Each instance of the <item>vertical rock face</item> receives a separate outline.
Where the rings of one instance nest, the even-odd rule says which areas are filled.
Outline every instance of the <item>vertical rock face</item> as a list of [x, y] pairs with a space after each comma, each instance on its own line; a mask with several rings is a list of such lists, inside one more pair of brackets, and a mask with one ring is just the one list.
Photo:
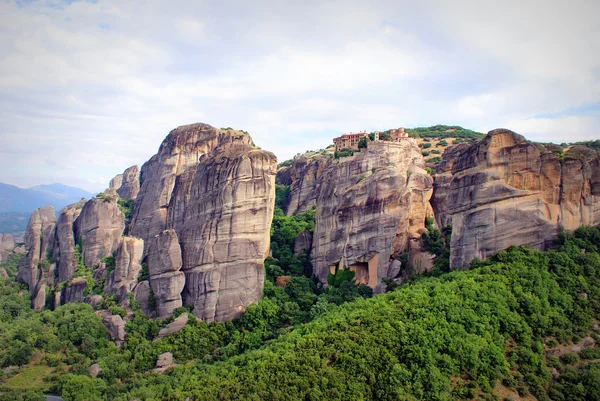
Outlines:
[[52, 255], [54, 242], [56, 218], [53, 206], [47, 206], [35, 210], [30, 218], [25, 235], [25, 244], [28, 251], [19, 264], [18, 279], [26, 283], [32, 294], [32, 305], [38, 310], [42, 308], [45, 300], [45, 289], [48, 276], [48, 271], [50, 263], [47, 259], [47, 255]]
[[445, 153], [441, 169], [435, 178], [435, 190], [432, 202], [439, 226], [452, 223], [451, 254], [451, 265], [456, 268], [467, 267], [473, 258], [484, 259], [497, 251], [512, 245], [524, 245], [541, 249], [547, 247], [557, 235], [560, 227], [571, 230], [583, 225], [595, 225], [600, 223], [600, 171], [597, 153], [588, 149], [575, 147], [566, 153], [563, 160], [551, 153], [542, 153], [535, 145], [509, 130], [500, 129], [489, 132], [485, 138], [471, 145], [462, 145]]
[[120, 243], [122, 234], [124, 230], [124, 216], [117, 205], [115, 200], [110, 200], [99, 198], [93, 198], [84, 205], [78, 218], [75, 223], [75, 234], [77, 239], [81, 239], [83, 260], [86, 266], [91, 267], [99, 264], [104, 256], [110, 256], [117, 248]]
[[[25, 258], [20, 275], [33, 289], [42, 278], [38, 266], [41, 256], [53, 251], [52, 238], [55, 242], [54, 253], [60, 282], [68, 282], [61, 294], [62, 302], [81, 301], [86, 283], [73, 278], [78, 262], [75, 257], [76, 244], [81, 243], [82, 260], [87, 267], [99, 266], [91, 273], [97, 281], [106, 276], [105, 291], [118, 296], [123, 302], [131, 291], [147, 313], [151, 313], [150, 296], [153, 291], [158, 317], [166, 317], [183, 304], [194, 306], [194, 314], [205, 321], [228, 320], [240, 315], [248, 305], [261, 299], [264, 279], [263, 262], [268, 253], [271, 223], [275, 197], [276, 158], [273, 154], [256, 148], [247, 132], [232, 130], [219, 130], [205, 124], [193, 124], [175, 129], [167, 137], [156, 154], [140, 169], [135, 165], [112, 180], [109, 188], [101, 195], [83, 204], [72, 205], [62, 210], [55, 234], [53, 224], [47, 236], [41, 234], [47, 229], [41, 208], [32, 218], [28, 242], [31, 257]], [[122, 237], [126, 220], [117, 203], [117, 195], [125, 199], [136, 199], [128, 230], [132, 237]], [[137, 283], [143, 259], [148, 263], [149, 281]], [[108, 274], [102, 258], [115, 253], [115, 269]]]
[[[217, 130], [208, 125], [199, 123], [180, 127], [171, 131], [159, 148], [159, 152], [142, 166], [140, 178], [140, 192], [136, 200], [130, 231], [133, 236], [148, 240], [167, 228], [167, 212], [177, 177], [190, 168], [195, 168], [201, 156], [211, 152], [219, 146], [224, 145], [226, 141], [233, 142], [233, 138], [225, 131]], [[251, 141], [249, 136], [241, 134], [240, 141]]]
[[[207, 321], [230, 319], [239, 315], [251, 303], [258, 301], [262, 295], [263, 277], [263, 262], [269, 247], [269, 235], [274, 203], [276, 159], [273, 154], [254, 148], [250, 135], [236, 130], [218, 130], [206, 124], [194, 124], [177, 128], [168, 135], [158, 151], [142, 168], [140, 192], [136, 200], [129, 233], [148, 241], [166, 229], [172, 229], [177, 235], [182, 255], [181, 271], [185, 273], [184, 304], [194, 306], [194, 315]], [[158, 286], [169, 294], [182, 282], [174, 271], [160, 277], [161, 266], [152, 266], [150, 255], [152, 244], [146, 250], [151, 277], [150, 283], [156, 295]], [[157, 298], [157, 310], [160, 316], [159, 303]]]
[[283, 169], [278, 172], [277, 178], [277, 182], [281, 184], [290, 186], [290, 193], [284, 206], [284, 213], [289, 216], [305, 212], [312, 209], [316, 204], [320, 188], [320, 178], [327, 164], [330, 160], [329, 156], [324, 156], [320, 154], [313, 154], [311, 155], [303, 155], [295, 158], [293, 164], [288, 168]]
[[135, 165], [134, 166], [127, 168], [122, 175], [122, 182], [120, 186], [115, 189], [120, 198], [125, 199], [135, 199], [140, 189], [140, 173], [139, 166]]
[[54, 259], [58, 261], [58, 282], [66, 281], [72, 278], [77, 267], [77, 263], [74, 252], [76, 242], [74, 234], [74, 224], [82, 209], [86, 201], [82, 200], [81, 201], [63, 208], [60, 213], [56, 226], [56, 230], [54, 250]]
[[119, 174], [113, 178], [109, 183], [109, 189], [117, 191], [121, 186], [123, 182], [123, 174]]
[[84, 292], [86, 288], [87, 284], [87, 280], [81, 277], [77, 277], [71, 281], [66, 284], [64, 289], [62, 292], [62, 303], [65, 304], [71, 302], [83, 302], [84, 298]]
[[181, 249], [179, 245], [177, 235], [173, 229], [163, 231], [152, 239], [149, 244], [147, 261], [149, 268], [150, 282], [154, 295], [158, 317], [162, 318], [168, 316], [177, 308], [182, 306], [182, 302], [181, 293], [185, 284], [185, 277], [184, 273], [180, 271], [182, 266]]
[[316, 221], [312, 252], [314, 273], [321, 282], [326, 283], [328, 274], [338, 267], [349, 268], [355, 272], [357, 281], [368, 285], [376, 290], [381, 290], [381, 280], [397, 270], [392, 258], [409, 249], [409, 235], [424, 227], [424, 221], [429, 209], [429, 202], [432, 192], [432, 179], [425, 171], [420, 150], [413, 139], [406, 139], [399, 143], [373, 142], [365, 149], [353, 156], [334, 160], [325, 167], [321, 177], [317, 200]]
[[141, 239], [129, 237], [122, 237], [115, 256], [115, 268], [108, 276], [105, 284], [104, 291], [109, 294], [117, 295], [120, 303], [128, 299], [128, 293], [133, 291], [138, 282], [137, 280], [142, 268], [141, 264], [143, 255], [144, 243]]
[[146, 280], [138, 283], [134, 289], [134, 299], [140, 303], [140, 307], [145, 314], [150, 315], [154, 312], [154, 305], [150, 305], [150, 285], [148, 280]]
[[304, 251], [309, 251], [312, 247], [312, 233], [307, 230], [302, 230], [298, 235], [294, 243], [294, 254], [297, 255]]

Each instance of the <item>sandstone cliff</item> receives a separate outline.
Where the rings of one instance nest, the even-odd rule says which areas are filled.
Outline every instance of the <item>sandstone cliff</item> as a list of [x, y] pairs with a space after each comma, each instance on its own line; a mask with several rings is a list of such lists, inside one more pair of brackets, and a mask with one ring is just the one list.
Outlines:
[[279, 170], [277, 174], [277, 183], [280, 184], [290, 186], [290, 193], [283, 207], [284, 213], [289, 216], [305, 212], [312, 209], [316, 204], [321, 184], [320, 179], [327, 164], [330, 160], [330, 157], [319, 154], [307, 154], [295, 158], [291, 166]]
[[[184, 305], [194, 305], [193, 314], [206, 321], [228, 320], [241, 314], [249, 304], [257, 301], [262, 297], [263, 275], [262, 263], [269, 249], [269, 236], [274, 203], [276, 159], [273, 154], [255, 148], [249, 135], [236, 130], [218, 130], [206, 124], [193, 124], [175, 129], [166, 138], [159, 150], [142, 168], [140, 192], [137, 197], [130, 227], [130, 234], [141, 238], [147, 243], [168, 228], [175, 231], [182, 255], [181, 271], [185, 274], [185, 285], [182, 295]], [[162, 266], [153, 266], [149, 258], [148, 264], [151, 275], [150, 283], [153, 289], [160, 283], [160, 291], [164, 291], [170, 302], [167, 310], [180, 301], [171, 298], [182, 283], [178, 274], [168, 273], [170, 277], [158, 277], [154, 272]], [[145, 249], [148, 258], [152, 245]]]
[[81, 201], [63, 208], [60, 213], [56, 226], [56, 233], [54, 245], [54, 259], [58, 264], [58, 282], [66, 281], [72, 278], [77, 267], [77, 262], [75, 259], [75, 248], [76, 242], [74, 232], [74, 224], [80, 213], [86, 200]]
[[25, 234], [25, 245], [28, 250], [26, 255], [22, 259], [20, 263], [17, 278], [26, 283], [32, 294], [32, 305], [35, 310], [41, 310], [45, 302], [46, 289], [47, 279], [53, 280], [54, 274], [49, 274], [50, 268], [50, 262], [47, 257], [53, 253], [56, 219], [55, 212], [53, 206], [47, 206], [35, 210], [30, 219]]
[[125, 227], [125, 219], [123, 214], [116, 203], [116, 196], [112, 198], [108, 196], [105, 198], [96, 197], [85, 203], [78, 218], [75, 223], [75, 238], [81, 241], [81, 249], [84, 265], [91, 267], [99, 265], [103, 257], [110, 256], [117, 248], [121, 240], [121, 237]]
[[[118, 296], [120, 304], [127, 307], [129, 293], [133, 293], [146, 313], [153, 314], [149, 300], [153, 291], [158, 317], [166, 317], [181, 305], [192, 305], [196, 316], [207, 321], [231, 319], [241, 314], [249, 304], [256, 302], [262, 297], [263, 275], [263, 262], [268, 252], [275, 191], [276, 158], [273, 154], [256, 148], [247, 132], [232, 130], [219, 130], [205, 124], [193, 124], [175, 129], [166, 138], [155, 155], [140, 169], [136, 166], [130, 167], [111, 181], [110, 188], [96, 198], [63, 208], [55, 228], [54, 210], [42, 208], [34, 213], [27, 236], [28, 255], [23, 261], [19, 274], [33, 292], [35, 303], [43, 308], [46, 287], [54, 284], [53, 264], [43, 273], [40, 269], [47, 254], [58, 261], [58, 282], [67, 282], [62, 292], [55, 292], [55, 304], [83, 300], [87, 283], [92, 277], [97, 281], [105, 279], [104, 293]], [[136, 199], [128, 232], [132, 236], [124, 237], [125, 217], [117, 198]], [[73, 279], [79, 261], [76, 257], [76, 244], [81, 244], [81, 260], [88, 270], [80, 272], [84, 277]], [[138, 283], [143, 261], [148, 264], [149, 279]], [[102, 258], [115, 256], [114, 271], [107, 268]], [[99, 295], [90, 294], [86, 299], [92, 304], [100, 306]]]
[[121, 182], [119, 186], [115, 189], [120, 198], [125, 199], [135, 199], [140, 189], [140, 171], [138, 166], [134, 165], [126, 169], [121, 176]]
[[105, 294], [117, 295], [119, 303], [126, 301], [129, 293], [133, 291], [138, 282], [138, 277], [142, 269], [142, 258], [144, 246], [143, 240], [130, 237], [122, 237], [115, 255], [115, 267], [113, 271], [108, 274], [104, 289]]
[[418, 230], [424, 228], [425, 217], [430, 211], [429, 200], [432, 193], [432, 178], [424, 171], [424, 161], [414, 139], [408, 139], [399, 143], [369, 142], [369, 147], [352, 156], [332, 160], [325, 165], [318, 181], [316, 204], [316, 227], [313, 240], [312, 255], [314, 273], [321, 282], [326, 283], [328, 274], [339, 268], [345, 267], [355, 271], [357, 281], [368, 285], [378, 291], [382, 289], [381, 279], [398, 275], [399, 265], [393, 258], [410, 248], [409, 236], [420, 237]]
[[524, 245], [541, 249], [547, 247], [556, 237], [561, 227], [571, 230], [583, 225], [595, 225], [600, 223], [600, 170], [598, 153], [589, 149], [577, 147], [571, 149], [563, 156], [539, 150], [537, 146], [511, 131], [503, 129], [498, 129], [489, 132], [485, 138], [471, 145], [461, 145], [449, 149], [444, 155], [444, 161], [435, 177], [434, 192], [432, 203], [438, 224], [442, 226], [452, 223], [451, 254], [451, 266], [458, 268], [467, 267], [473, 258], [484, 259], [497, 251], [512, 245]]
[[163, 231], [152, 239], [149, 243], [149, 251], [147, 260], [149, 268], [150, 282], [154, 295], [158, 317], [167, 317], [177, 308], [182, 306], [182, 301], [181, 292], [183, 291], [185, 283], [185, 277], [184, 273], [180, 271], [183, 263], [182, 261], [181, 250], [176, 232], [172, 229]]

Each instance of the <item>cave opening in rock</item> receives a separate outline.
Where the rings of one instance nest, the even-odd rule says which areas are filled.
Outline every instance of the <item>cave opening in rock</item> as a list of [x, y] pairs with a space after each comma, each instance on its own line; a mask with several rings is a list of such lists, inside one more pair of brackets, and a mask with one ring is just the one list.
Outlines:
[[355, 273], [355, 280], [357, 284], [368, 284], [369, 280], [369, 267], [368, 263], [357, 262], [349, 266], [349, 269]]

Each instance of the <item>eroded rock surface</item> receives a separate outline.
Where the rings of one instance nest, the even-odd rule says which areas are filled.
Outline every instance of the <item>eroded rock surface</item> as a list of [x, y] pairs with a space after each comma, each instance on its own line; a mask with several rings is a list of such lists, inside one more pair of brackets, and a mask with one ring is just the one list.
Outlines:
[[177, 308], [182, 306], [182, 300], [181, 293], [185, 284], [185, 277], [184, 273], [180, 271], [182, 266], [181, 250], [176, 232], [172, 229], [163, 231], [152, 239], [149, 243], [147, 260], [149, 268], [150, 282], [154, 295], [158, 317], [163, 318], [169, 316]]
[[161, 329], [157, 335], [157, 338], [162, 338], [168, 335], [174, 334], [180, 331], [187, 323], [189, 319], [188, 313], [183, 313], [172, 322], [162, 329]]
[[73, 278], [70, 282], [67, 282], [62, 292], [62, 303], [65, 304], [71, 302], [83, 302], [84, 298], [84, 293], [87, 286], [87, 282], [85, 278], [81, 277]]
[[[135, 199], [139, 193], [140, 187], [140, 173], [139, 166], [135, 165], [126, 169], [123, 174], [117, 176], [112, 180], [115, 180], [120, 176], [120, 181], [118, 186], [114, 188], [121, 199]], [[111, 189], [112, 187], [112, 181], [111, 182]]]
[[150, 300], [151, 288], [148, 280], [145, 280], [138, 283], [134, 289], [134, 299], [140, 303], [140, 307], [145, 314], [149, 316], [152, 316], [154, 312], [154, 305], [150, 305]]
[[299, 255], [302, 251], [308, 252], [312, 249], [312, 233], [307, 230], [302, 230], [298, 235], [294, 243], [294, 255]]
[[102, 319], [112, 341], [114, 341], [117, 347], [121, 347], [124, 341], [126, 336], [125, 327], [125, 322], [120, 315], [113, 315], [108, 311], [103, 311], [97, 312]]
[[106, 293], [118, 296], [119, 302], [124, 302], [128, 297], [128, 293], [133, 291], [138, 282], [138, 277], [142, 269], [142, 259], [144, 247], [144, 241], [138, 238], [128, 237], [122, 237], [115, 255], [115, 269], [108, 274], [104, 289]]
[[66, 281], [72, 278], [77, 268], [77, 261], [74, 254], [76, 242], [74, 231], [74, 224], [82, 210], [85, 200], [82, 200], [74, 204], [67, 206], [61, 210], [56, 226], [55, 242], [54, 249], [54, 258], [58, 264], [58, 282]]
[[105, 199], [97, 197], [87, 202], [83, 207], [80, 214], [75, 223], [75, 235], [77, 239], [81, 239], [83, 261], [87, 267], [91, 267], [99, 265], [103, 257], [109, 256], [116, 250], [120, 243], [122, 234], [125, 227], [125, 219], [123, 214], [116, 203], [116, 197], [110, 199]]
[[281, 184], [290, 186], [290, 193], [283, 207], [285, 214], [289, 216], [305, 212], [316, 206], [317, 199], [322, 182], [319, 180], [326, 166], [331, 159], [327, 156], [319, 154], [309, 154], [300, 156], [295, 158], [292, 165], [279, 171], [277, 175], [277, 182]]
[[[173, 229], [178, 237], [183, 257], [181, 271], [185, 273], [184, 304], [194, 306], [194, 315], [207, 321], [232, 319], [242, 313], [248, 305], [259, 300], [262, 294], [263, 278], [262, 264], [269, 247], [269, 235], [274, 203], [276, 159], [272, 153], [255, 148], [249, 135], [236, 130], [218, 130], [206, 124], [194, 124], [177, 128], [168, 135], [158, 151], [142, 168], [140, 192], [135, 203], [135, 209], [130, 228], [131, 234], [149, 241], [167, 228]], [[158, 287], [170, 293], [183, 283], [178, 272], [157, 273], [163, 266], [153, 266], [149, 259], [150, 281], [156, 297]], [[151, 245], [144, 251], [150, 253]]]
[[381, 281], [397, 269], [392, 260], [402, 252], [409, 250], [409, 235], [424, 227], [426, 217], [430, 211], [429, 200], [432, 193], [432, 178], [426, 173], [421, 152], [413, 139], [406, 139], [399, 143], [373, 142], [365, 149], [353, 156], [333, 160], [326, 165], [319, 181], [316, 215], [316, 227], [313, 240], [312, 254], [314, 273], [321, 282], [326, 283], [328, 274], [339, 268], [349, 268], [355, 272], [357, 281], [368, 285], [378, 291], [383, 289]]
[[587, 148], [575, 147], [566, 153], [562, 160], [553, 153], [540, 151], [537, 146], [514, 132], [504, 129], [498, 129], [489, 132], [485, 138], [471, 145], [461, 145], [446, 152], [440, 171], [435, 175], [435, 192], [432, 202], [439, 226], [452, 223], [451, 254], [451, 266], [458, 268], [467, 267], [472, 259], [479, 258], [483, 260], [495, 252], [513, 245], [525, 245], [540, 249], [547, 248], [557, 236], [560, 226], [570, 231], [582, 225], [596, 225], [600, 223], [600, 170], [598, 153]]
[[51, 206], [47, 206], [35, 210], [30, 219], [25, 234], [25, 245], [27, 252], [20, 262], [17, 278], [27, 284], [29, 290], [32, 294], [32, 306], [37, 310], [42, 309], [45, 299], [45, 288], [48, 280], [55, 278], [48, 275], [48, 270], [50, 266], [50, 262], [47, 257], [53, 253], [56, 219], [54, 208]]

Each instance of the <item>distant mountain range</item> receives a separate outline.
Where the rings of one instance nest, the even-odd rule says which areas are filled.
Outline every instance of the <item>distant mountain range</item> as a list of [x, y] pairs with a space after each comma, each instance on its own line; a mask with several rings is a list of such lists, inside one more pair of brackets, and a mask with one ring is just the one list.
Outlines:
[[18, 239], [22, 234], [25, 229], [31, 213], [37, 208], [48, 205], [54, 206], [57, 212], [65, 206], [76, 202], [83, 198], [88, 199], [95, 195], [82, 189], [57, 183], [49, 185], [40, 185], [29, 188], [20, 188], [16, 186], [8, 184], [0, 183], [0, 233], [10, 233]]

